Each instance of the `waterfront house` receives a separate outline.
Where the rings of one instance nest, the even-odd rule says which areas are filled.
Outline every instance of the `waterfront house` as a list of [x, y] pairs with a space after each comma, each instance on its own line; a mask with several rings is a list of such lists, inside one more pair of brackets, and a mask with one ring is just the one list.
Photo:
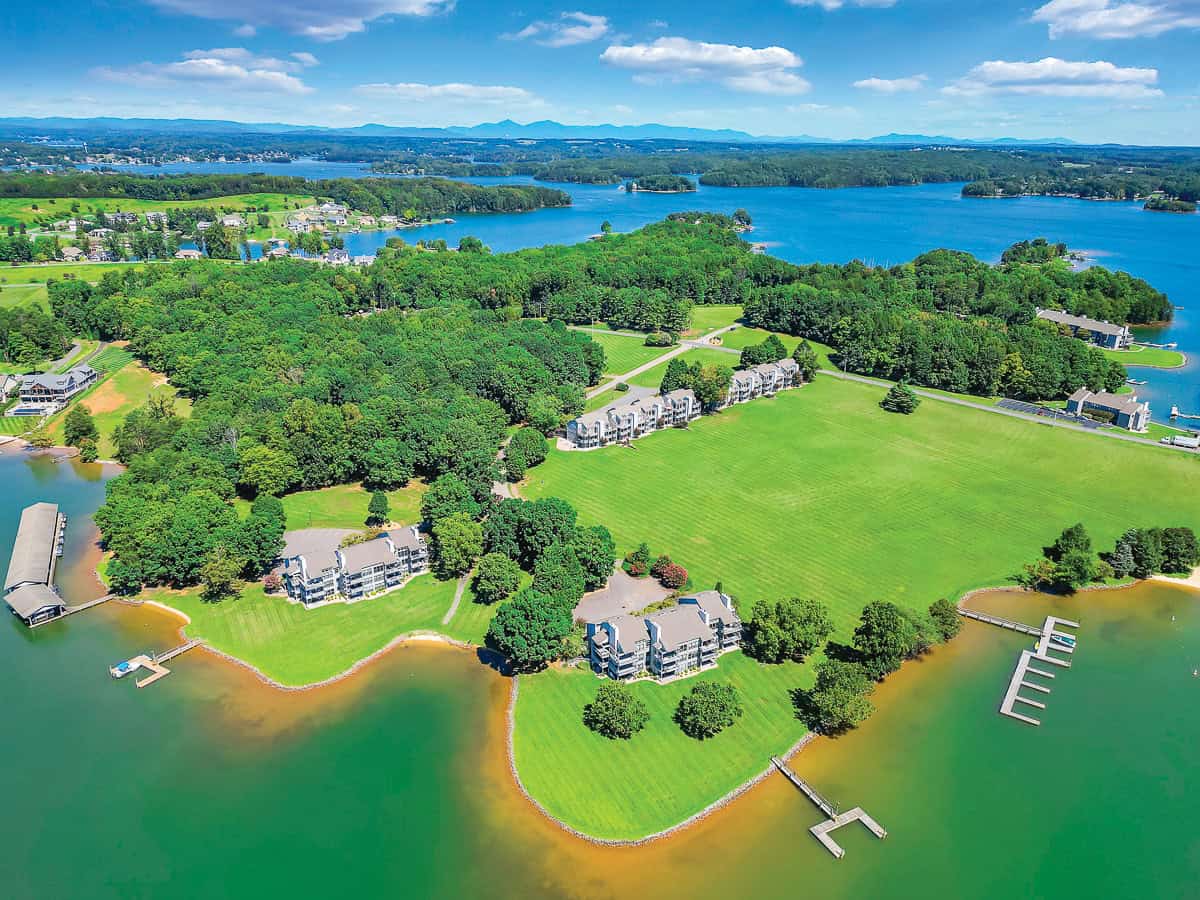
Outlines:
[[1145, 432], [1150, 419], [1150, 408], [1148, 403], [1138, 401], [1136, 394], [1113, 394], [1106, 392], [1095, 392], [1081, 387], [1067, 399], [1067, 412], [1077, 415], [1109, 422], [1123, 428], [1136, 432]]
[[427, 546], [416, 525], [382, 534], [371, 540], [340, 547], [332, 542], [332, 536], [322, 532], [317, 533], [324, 543], [296, 548], [284, 560], [280, 571], [288, 596], [307, 606], [335, 600], [351, 602], [399, 587], [411, 576], [427, 570], [429, 563]]
[[181, 260], [197, 260], [202, 258], [201, 252], [197, 249], [185, 249], [187, 248], [176, 251], [174, 255], [175, 258]]
[[168, 214], [164, 212], [148, 212], [145, 215], [147, 225], [153, 227], [165, 227], [168, 223]]
[[741, 623], [729, 597], [716, 591], [705, 591], [691, 597], [682, 598], [676, 606], [646, 615], [621, 615], [586, 624], [590, 666], [597, 675], [619, 680], [648, 676], [664, 681], [713, 667], [721, 654], [737, 648], [741, 634]]
[[61, 255], [64, 260], [69, 262], [73, 262], [77, 261], [84, 256], [84, 251], [77, 247], [71, 246], [66, 246], [61, 251]]
[[54, 411], [64, 405], [73, 397], [94, 383], [99, 378], [98, 373], [89, 366], [80, 365], [62, 374], [44, 373], [23, 376], [20, 389], [20, 399], [22, 406], [39, 409], [48, 412]]
[[195, 228], [197, 232], [203, 232], [211, 228], [213, 224], [211, 221], [204, 220], [200, 220], [196, 222]]
[[1115, 324], [1086, 317], [1072, 315], [1064, 311], [1038, 308], [1037, 318], [1049, 321], [1067, 329], [1072, 336], [1095, 344], [1104, 348], [1120, 350], [1127, 349], [1132, 343], [1132, 335], [1128, 326]]
[[220, 221], [223, 227], [235, 229], [242, 229], [246, 227], [246, 222], [241, 215], [235, 214], [230, 214], [222, 217]]
[[65, 603], [53, 588], [55, 563], [61, 551], [65, 521], [56, 504], [40, 502], [25, 508], [21, 516], [4, 585], [5, 600], [10, 609], [28, 625], [34, 625], [65, 613]]
[[335, 266], [342, 266], [349, 265], [351, 261], [350, 255], [346, 250], [338, 248], [331, 248], [325, 256], [325, 261], [329, 264]]

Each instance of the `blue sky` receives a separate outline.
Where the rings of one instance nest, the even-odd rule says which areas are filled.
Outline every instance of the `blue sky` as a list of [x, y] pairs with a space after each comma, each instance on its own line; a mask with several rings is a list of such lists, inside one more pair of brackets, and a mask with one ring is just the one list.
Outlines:
[[1149, 144], [1200, 144], [1200, 0], [1052, 0], [1030, 4], [941, 0], [755, 0], [739, 3], [671, 0], [507, 3], [467, 0], [95, 0], [72, 4], [69, 16], [35, 4], [3, 4], [6, 79], [0, 89], [0, 115], [191, 117], [333, 125], [376, 123], [433, 126], [547, 118], [574, 124], [647, 122], [741, 129], [755, 134], [866, 137], [892, 131], [948, 134], [965, 137], [1047, 137]]

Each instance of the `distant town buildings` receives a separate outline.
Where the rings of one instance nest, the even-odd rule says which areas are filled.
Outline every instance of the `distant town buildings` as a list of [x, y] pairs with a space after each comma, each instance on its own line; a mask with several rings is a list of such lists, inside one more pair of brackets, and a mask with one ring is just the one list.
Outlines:
[[353, 602], [401, 586], [408, 577], [427, 570], [429, 561], [427, 546], [416, 525], [380, 535], [369, 541], [339, 547], [327, 532], [317, 531], [308, 546], [290, 546], [285, 552], [281, 574], [288, 596], [308, 607], [338, 600]]
[[1085, 388], [1080, 388], [1067, 399], [1067, 412], [1074, 414], [1109, 421], [1118, 426], [1136, 432], [1145, 432], [1150, 419], [1150, 408], [1148, 403], [1138, 401], [1136, 394], [1113, 394], [1106, 392], [1095, 392]]
[[740, 641], [742, 625], [729, 596], [710, 589], [680, 600], [677, 606], [643, 616], [623, 615], [587, 624], [587, 640], [591, 667], [597, 675], [619, 680], [648, 676], [665, 681], [715, 666], [719, 655], [737, 648]]
[[31, 505], [23, 510], [14, 544], [4, 587], [4, 598], [11, 611], [30, 626], [58, 617], [66, 611], [66, 603], [52, 586], [56, 559], [61, 552], [66, 520], [55, 504], [42, 502]]
[[1074, 337], [1093, 343], [1105, 348], [1118, 350], [1127, 349], [1132, 343], [1132, 335], [1127, 325], [1121, 325], [1070, 314], [1060, 310], [1042, 309], [1038, 308], [1037, 317], [1067, 328]]

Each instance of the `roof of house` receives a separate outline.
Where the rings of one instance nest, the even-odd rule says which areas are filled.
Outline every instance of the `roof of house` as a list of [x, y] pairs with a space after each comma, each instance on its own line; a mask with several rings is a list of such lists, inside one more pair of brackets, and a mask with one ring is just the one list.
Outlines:
[[5, 600], [10, 607], [20, 616], [27, 619], [45, 607], [65, 606], [64, 599], [48, 586], [43, 584], [28, 584], [17, 588], [6, 595]]
[[57, 504], [42, 502], [24, 508], [14, 543], [5, 584], [6, 591], [26, 583], [49, 584], [51, 575], [59, 515]]
[[690, 600], [712, 618], [730, 624], [739, 620], [735, 612], [723, 602], [721, 594], [715, 590], [706, 590], [681, 600], [684, 605]]
[[1106, 392], [1093, 392], [1086, 388], [1080, 388], [1069, 397], [1070, 401], [1081, 402], [1112, 411], [1131, 415], [1148, 410], [1149, 406], [1144, 402], [1139, 402], [1136, 394], [1119, 395]]
[[640, 403], [651, 397], [654, 393], [652, 389], [631, 388], [625, 395], [599, 409], [581, 414], [575, 421], [580, 424], [589, 427], [598, 422], [607, 423], [610, 413], [618, 415], [640, 411], [644, 408]]
[[419, 549], [425, 547], [425, 542], [420, 536], [417, 526], [409, 526], [393, 532], [389, 532], [388, 535], [397, 547], [406, 547], [410, 549]]
[[40, 386], [50, 390], [67, 390], [75, 382], [89, 379], [96, 374], [89, 366], [79, 366], [63, 374], [48, 373], [28, 375], [22, 377], [22, 387], [27, 388], [35, 386]]
[[671, 608], [646, 617], [648, 622], [653, 622], [660, 629], [658, 645], [665, 651], [673, 650], [693, 640], [706, 640], [712, 638], [712, 632], [695, 609], [686, 605]]
[[753, 369], [734, 371], [732, 378], [733, 382], [752, 382], [760, 375]]
[[340, 550], [345, 568], [352, 571], [361, 570], [370, 567], [396, 562], [397, 558], [392, 544], [388, 538], [382, 536], [371, 540], [356, 544], [352, 544]]
[[696, 399], [694, 391], [689, 388], [680, 388], [663, 395], [666, 399], [672, 402], [677, 402], [685, 399], [689, 399], [694, 403]]
[[1094, 332], [1113, 335], [1122, 335], [1129, 329], [1125, 326], [1080, 316], [1073, 315], [1061, 310], [1040, 309], [1036, 312], [1038, 317], [1046, 320], [1071, 326], [1077, 328], [1083, 328]]
[[[638, 641], [648, 640], [648, 631], [643, 618], [630, 615], [620, 615], [607, 620], [609, 624], [615, 627], [617, 631], [618, 652], [629, 652], [633, 651]], [[605, 634], [602, 630], [597, 634]]]

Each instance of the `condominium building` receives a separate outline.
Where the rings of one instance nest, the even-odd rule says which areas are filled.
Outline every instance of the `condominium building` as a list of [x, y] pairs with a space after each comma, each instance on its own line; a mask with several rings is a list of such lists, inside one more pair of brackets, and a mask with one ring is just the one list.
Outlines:
[[372, 540], [341, 547], [330, 545], [304, 548], [284, 559], [281, 573], [288, 596], [306, 606], [338, 600], [352, 602], [399, 587], [410, 576], [426, 570], [429, 564], [427, 547], [416, 525], [378, 536]]
[[1080, 388], [1067, 399], [1067, 411], [1074, 414], [1109, 421], [1119, 427], [1138, 432], [1145, 432], [1150, 419], [1150, 408], [1148, 403], [1138, 401], [1136, 394], [1117, 395], [1106, 392], [1094, 392], [1086, 388]]
[[92, 385], [99, 377], [98, 373], [89, 366], [80, 365], [62, 374], [47, 373], [26, 375], [22, 377], [19, 394], [22, 407], [47, 413], [55, 411], [63, 406], [72, 398]]
[[591, 667], [596, 674], [618, 680], [647, 676], [667, 680], [715, 666], [718, 656], [737, 647], [741, 637], [741, 622], [729, 597], [716, 591], [706, 591], [683, 599], [674, 607], [644, 616], [623, 615], [587, 624], [587, 637]]
[[1038, 308], [1037, 318], [1052, 322], [1069, 330], [1072, 336], [1109, 349], [1127, 349], [1132, 343], [1132, 335], [1128, 326], [1093, 319], [1086, 317], [1073, 315], [1063, 311]]

